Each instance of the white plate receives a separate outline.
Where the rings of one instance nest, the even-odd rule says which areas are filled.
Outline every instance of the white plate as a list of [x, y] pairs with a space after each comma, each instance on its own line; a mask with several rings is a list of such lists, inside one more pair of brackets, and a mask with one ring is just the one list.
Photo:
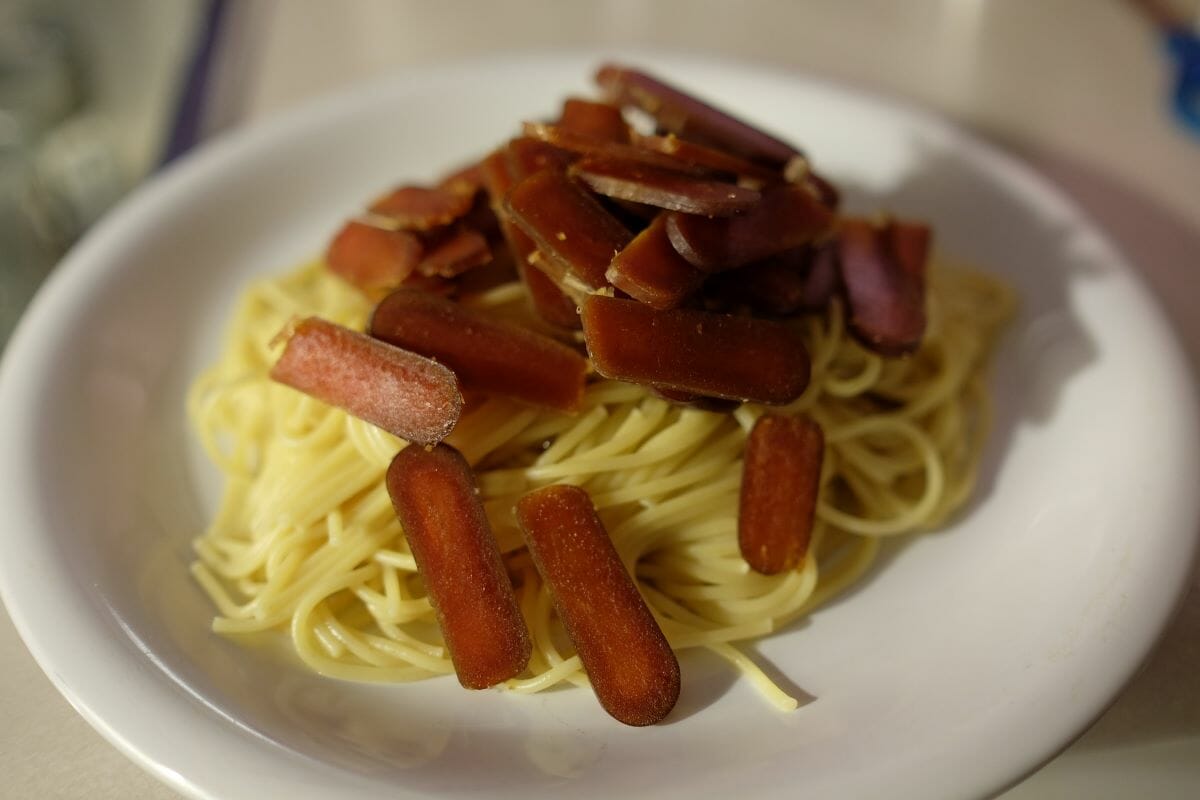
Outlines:
[[364, 687], [322, 679], [208, 633], [211, 607], [186, 574], [190, 538], [203, 527], [213, 496], [213, 474], [196, 462], [181, 405], [186, 383], [214, 354], [237, 292], [250, 275], [278, 272], [318, 252], [346, 214], [395, 181], [428, 179], [512, 135], [518, 120], [551, 114], [565, 93], [587, 91], [598, 54], [512, 58], [403, 73], [206, 147], [139, 191], [73, 251], [38, 298], [7, 352], [0, 383], [0, 502], [5, 510], [0, 580], [11, 615], [39, 663], [72, 703], [116, 745], [186, 795], [224, 800], [267, 797], [568, 796], [958, 797], [996, 792], [1053, 755], [1096, 716], [1129, 678], [1164, 626], [1192, 560], [1198, 511], [1197, 408], [1189, 369], [1144, 286], [1100, 234], [1061, 196], [1021, 165], [934, 119], [797, 76], [698, 59], [637, 57], [637, 61], [801, 143], [862, 210], [885, 206], [934, 221], [941, 247], [1005, 275], [1024, 297], [1021, 314], [1006, 339], [994, 376], [1000, 415], [978, 499], [954, 528], [900, 546], [855, 592], [800, 625], [752, 648], [784, 681], [817, 698], [792, 714], [778, 714], [721, 664], [686, 654], [682, 700], [667, 724], [635, 731], [609, 719], [585, 690], [532, 696], [463, 692], [451, 678], [402, 687]]

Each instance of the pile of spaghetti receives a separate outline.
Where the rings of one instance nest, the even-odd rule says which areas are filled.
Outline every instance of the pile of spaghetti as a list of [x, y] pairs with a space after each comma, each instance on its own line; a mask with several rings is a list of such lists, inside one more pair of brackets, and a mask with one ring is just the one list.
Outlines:
[[[708, 648], [737, 667], [780, 708], [796, 707], [735, 645], [773, 634], [827, 602], [867, 573], [884, 538], [937, 528], [970, 498], [988, 426], [986, 359], [1013, 304], [1011, 292], [995, 279], [946, 263], [933, 264], [921, 276], [922, 329], [918, 347], [901, 355], [884, 355], [856, 316], [854, 288], [845, 274], [820, 299], [780, 316], [803, 337], [810, 361], [810, 378], [798, 396], [772, 406], [703, 397], [605, 377], [590, 369], [581, 403], [571, 414], [499, 395], [464, 392], [468, 402], [446, 441], [473, 466], [479, 492], [534, 646], [526, 672], [506, 682], [508, 690], [530, 692], [588, 680], [527, 549], [513, 511], [519, 497], [537, 487], [566, 482], [585, 489], [672, 649]], [[194, 575], [219, 610], [213, 629], [224, 634], [285, 632], [297, 654], [318, 673], [356, 681], [411, 681], [453, 672], [423, 581], [392, 504], [384, 473], [406, 441], [346, 412], [269, 378], [279, 356], [278, 334], [298, 318], [314, 316], [362, 331], [388, 280], [453, 297], [462, 305], [578, 344], [583, 336], [571, 328], [550, 322], [532, 301], [528, 274], [554, 242], [535, 248], [516, 264], [503, 198], [460, 172], [435, 189], [472, 196], [471, 210], [420, 229], [387, 222], [385, 202], [351, 224], [411, 237], [410, 249], [393, 247], [384, 269], [378, 250], [349, 259], [336, 243], [326, 259], [246, 289], [219, 360], [194, 382], [187, 410], [211, 459], [224, 471], [225, 494], [210, 528], [195, 541]], [[743, 455], [752, 428], [763, 414], [802, 416], [816, 423], [825, 435], [812, 532], [798, 566], [762, 575], [750, 567], [738, 547]], [[525, 138], [575, 157], [608, 136], [594, 123], [599, 106], [617, 109], [638, 93], [620, 93], [645, 75], [606, 72], [611, 103], [588, 108], [591, 122], [581, 121], [577, 105], [570, 124], [527, 126]], [[464, 244], [448, 258], [445, 245], [466, 229], [464, 220], [495, 211], [501, 226], [482, 235], [489, 257], [462, 256]], [[837, 224], [793, 247], [805, 262], [794, 273], [811, 278], [817, 252], [838, 254]], [[713, 136], [691, 135], [704, 116], [693, 109], [678, 138], [617, 131], [642, 150], [653, 150], [653, 138], [711, 145]], [[574, 305], [587, 293], [620, 294], [611, 287], [580, 287], [580, 273], [569, 268], [544, 271]], [[792, 183], [808, 181], [814, 197], [835, 206], [836, 196], [793, 151], [787, 170]], [[752, 293], [740, 286], [736, 297], [712, 313], [756, 314]], [[616, 219], [632, 220], [644, 214], [647, 203], [603, 200]], [[713, 307], [712, 298], [692, 290], [682, 305]], [[731, 185], [755, 188], [754, 176], [741, 175]]]

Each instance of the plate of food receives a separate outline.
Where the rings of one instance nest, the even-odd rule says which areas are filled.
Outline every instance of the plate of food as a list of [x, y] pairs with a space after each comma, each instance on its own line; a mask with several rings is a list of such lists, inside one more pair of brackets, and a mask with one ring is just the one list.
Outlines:
[[515, 56], [408, 70], [207, 145], [151, 181], [98, 225], [55, 272], [13, 337], [0, 372], [0, 484], [8, 513], [0, 586], [22, 638], [59, 689], [111, 742], [179, 791], [197, 798], [696, 795], [953, 797], [993, 795], [1048, 760], [1104, 710], [1150, 650], [1178, 599], [1195, 550], [1200, 461], [1193, 375], [1164, 317], [1134, 269], [1072, 204], [1018, 161], [931, 116], [803, 76], [705, 58], [575, 53]]

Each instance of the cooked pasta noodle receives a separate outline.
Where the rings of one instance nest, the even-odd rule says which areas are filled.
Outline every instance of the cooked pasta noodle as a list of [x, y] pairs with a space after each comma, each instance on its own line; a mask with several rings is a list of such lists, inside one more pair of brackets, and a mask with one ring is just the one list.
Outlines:
[[[672, 405], [637, 386], [599, 379], [589, 383], [582, 409], [575, 415], [543, 411], [495, 396], [469, 407], [448, 440], [475, 466], [484, 504], [511, 573], [535, 649], [527, 673], [507, 683], [515, 692], [536, 692], [563, 683], [588, 684], [518, 532], [512, 509], [518, 496], [540, 485], [565, 481], [588, 489], [625, 563], [675, 649], [708, 648], [740, 670], [780, 709], [797, 705], [733, 645], [771, 634], [828, 601], [868, 572], [884, 537], [930, 529], [944, 523], [970, 496], [988, 426], [985, 359], [1014, 302], [1010, 291], [992, 278], [943, 264], [929, 274], [929, 325], [922, 348], [912, 357], [887, 360], [860, 347], [847, 333], [841, 305], [798, 320], [810, 346], [813, 378], [805, 393], [782, 412], [808, 414], [824, 428], [827, 447], [810, 551], [796, 570], [768, 577], [751, 571], [737, 549], [737, 511], [743, 443], [763, 408], [747, 404], [728, 415]], [[188, 411], [205, 449], [226, 476], [225, 494], [212, 525], [195, 543], [194, 575], [219, 610], [212, 627], [220, 633], [286, 632], [300, 658], [319, 673], [355, 681], [408, 681], [454, 672], [384, 483], [384, 472], [403, 440], [268, 379], [275, 334], [295, 315], [315, 315], [360, 329], [371, 309], [363, 296], [315, 263], [286, 276], [258, 281], [243, 294], [221, 358], [195, 381]], [[515, 319], [526, 314], [522, 287], [504, 284], [468, 301]]]

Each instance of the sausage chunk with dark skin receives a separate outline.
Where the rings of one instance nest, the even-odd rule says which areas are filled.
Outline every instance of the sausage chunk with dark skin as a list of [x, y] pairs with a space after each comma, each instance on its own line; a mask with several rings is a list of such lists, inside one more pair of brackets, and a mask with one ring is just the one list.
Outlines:
[[675, 705], [680, 691], [679, 664], [665, 637], [621, 561], [586, 491], [576, 486], [554, 485], [527, 494], [518, 501], [516, 516], [537, 569], [549, 588], [558, 614], [578, 652], [581, 661], [602, 707], [617, 720], [632, 726], [651, 725], [663, 719]]
[[437, 362], [317, 317], [311, 317], [301, 321], [282, 334], [288, 336], [284, 351], [269, 373], [273, 380], [288, 385], [411, 442], [431, 444], [441, 441], [453, 429], [462, 411], [463, 401], [454, 372]]
[[473, 474], [462, 454], [444, 443], [428, 450], [413, 445], [403, 450], [391, 461], [386, 478], [388, 490], [420, 573], [424, 581], [460, 684], [469, 689], [487, 688], [520, 674], [528, 664], [533, 646], [478, 494]]
[[807, 552], [813, 528], [824, 448], [824, 437], [820, 426], [807, 418], [768, 414], [759, 418], [751, 431], [745, 451], [738, 523], [739, 547], [744, 559], [755, 571], [770, 575], [793, 569], [799, 565]]

